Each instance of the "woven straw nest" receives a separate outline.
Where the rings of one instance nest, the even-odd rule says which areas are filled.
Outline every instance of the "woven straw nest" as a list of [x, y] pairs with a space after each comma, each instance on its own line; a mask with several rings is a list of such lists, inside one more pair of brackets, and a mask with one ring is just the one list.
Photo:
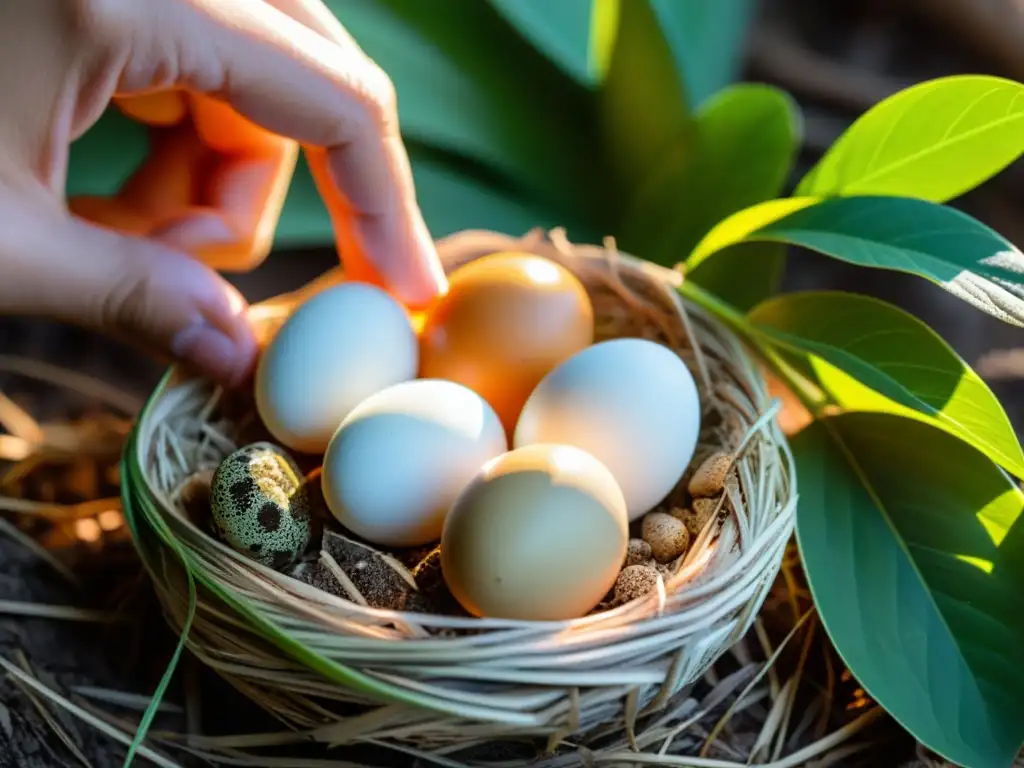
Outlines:
[[[255, 417], [245, 396], [224, 394], [206, 381], [183, 378], [172, 370], [147, 403], [125, 455], [126, 507], [134, 535], [169, 621], [197, 657], [294, 730], [294, 741], [383, 744], [444, 765], [577, 765], [579, 757], [655, 747], [682, 715], [678, 710], [689, 686], [750, 627], [779, 569], [793, 526], [796, 500], [792, 459], [757, 367], [734, 336], [717, 321], [679, 298], [681, 275], [603, 247], [571, 245], [559, 230], [546, 235], [536, 230], [520, 240], [488, 232], [462, 232], [439, 243], [447, 270], [492, 251], [526, 250], [558, 261], [579, 276], [591, 295], [596, 319], [595, 341], [624, 336], [652, 338], [677, 350], [698, 381], [703, 413], [698, 457], [719, 449], [734, 457], [714, 516], [648, 595], [568, 622], [535, 623], [371, 608], [357, 595], [338, 597], [255, 563], [214, 539], [188, 513], [187, 478], [211, 467], [246, 440], [243, 432]], [[299, 298], [339, 278], [331, 273], [297, 294], [282, 296], [254, 309], [269, 334]], [[685, 478], [664, 505], [685, 505]]]

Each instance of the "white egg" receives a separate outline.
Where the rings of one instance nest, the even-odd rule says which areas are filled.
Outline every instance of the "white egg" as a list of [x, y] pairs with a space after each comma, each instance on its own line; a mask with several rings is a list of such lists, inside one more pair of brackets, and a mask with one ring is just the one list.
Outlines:
[[514, 434], [514, 448], [537, 443], [569, 444], [588, 452], [609, 468], [622, 490], [631, 521], [636, 519], [660, 503], [680, 480], [694, 454], [700, 430], [700, 404], [695, 380], [678, 355], [663, 345], [640, 339], [619, 339], [597, 343], [564, 361], [540, 382], [524, 406]]
[[370, 395], [394, 384], [415, 378], [418, 365], [418, 341], [406, 310], [386, 292], [374, 286], [356, 282], [340, 284], [315, 295], [297, 308], [280, 329], [260, 358], [256, 374], [256, 407], [268, 429], [277, 441], [295, 450], [311, 453], [323, 452], [335, 431], [352, 409]]
[[484, 463], [506, 451], [507, 441], [502, 424], [489, 404], [469, 388], [446, 380], [421, 379], [394, 385], [367, 398], [350, 413], [331, 440], [324, 457], [322, 484], [326, 504], [340, 524], [372, 543], [385, 546], [416, 546], [440, 539], [445, 516], [455, 499]]

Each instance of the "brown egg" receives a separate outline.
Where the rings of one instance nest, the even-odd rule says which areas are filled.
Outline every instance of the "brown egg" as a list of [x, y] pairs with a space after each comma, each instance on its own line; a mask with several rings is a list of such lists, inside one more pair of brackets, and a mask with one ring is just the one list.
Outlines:
[[536, 385], [552, 368], [593, 342], [593, 308], [584, 287], [571, 272], [551, 260], [525, 253], [497, 253], [473, 261], [451, 273], [448, 293], [427, 313], [420, 336], [420, 377], [452, 380], [473, 389], [494, 408], [507, 432], [511, 435], [522, 407]]

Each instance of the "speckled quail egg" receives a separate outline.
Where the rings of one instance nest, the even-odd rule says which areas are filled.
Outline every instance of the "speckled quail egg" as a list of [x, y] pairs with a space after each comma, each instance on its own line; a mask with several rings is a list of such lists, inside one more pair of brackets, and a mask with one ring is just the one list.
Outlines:
[[264, 565], [281, 570], [294, 562], [307, 546], [312, 534], [309, 498], [301, 473], [293, 460], [281, 448], [269, 443], [256, 443], [237, 450], [224, 459], [215, 471], [211, 485], [211, 511], [215, 529], [221, 538], [234, 549]]

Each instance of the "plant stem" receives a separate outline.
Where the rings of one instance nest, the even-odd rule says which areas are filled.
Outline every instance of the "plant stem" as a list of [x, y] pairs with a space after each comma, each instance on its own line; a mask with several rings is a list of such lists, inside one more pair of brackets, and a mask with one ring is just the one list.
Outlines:
[[685, 280], [680, 289], [682, 295], [724, 322], [753, 348], [772, 371], [793, 393], [805, 408], [816, 418], [821, 417], [829, 404], [828, 397], [822, 391], [784, 359], [778, 352], [770, 337], [750, 322], [742, 312], [691, 281]]

